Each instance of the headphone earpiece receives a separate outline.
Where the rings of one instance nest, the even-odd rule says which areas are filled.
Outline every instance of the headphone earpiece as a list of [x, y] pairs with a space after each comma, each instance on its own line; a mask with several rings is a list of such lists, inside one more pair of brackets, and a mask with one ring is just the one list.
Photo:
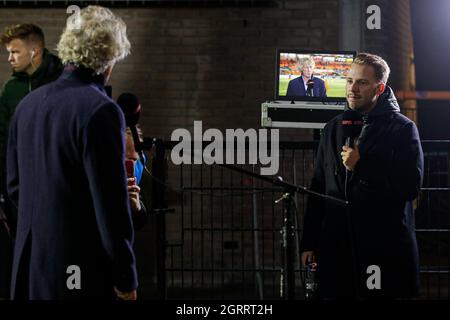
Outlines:
[[31, 60], [35, 55], [35, 51], [34, 48], [31, 52]]

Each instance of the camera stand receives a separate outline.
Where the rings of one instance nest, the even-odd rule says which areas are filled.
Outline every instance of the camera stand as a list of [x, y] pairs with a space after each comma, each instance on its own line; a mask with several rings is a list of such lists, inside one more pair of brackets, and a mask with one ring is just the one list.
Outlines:
[[287, 300], [293, 300], [295, 297], [295, 256], [293, 252], [295, 240], [294, 207], [295, 206], [293, 197], [297, 192], [307, 194], [311, 196], [315, 196], [342, 206], [348, 206], [348, 201], [327, 195], [321, 194], [310, 190], [303, 186], [299, 186], [289, 183], [283, 181], [282, 177], [279, 176], [275, 179], [252, 172], [233, 165], [224, 164], [220, 164], [220, 166], [245, 174], [266, 182], [270, 183], [274, 186], [282, 187], [283, 191], [283, 196], [274, 202], [277, 203], [283, 201], [283, 225], [282, 230], [283, 266], [281, 270], [280, 285], [280, 297]]

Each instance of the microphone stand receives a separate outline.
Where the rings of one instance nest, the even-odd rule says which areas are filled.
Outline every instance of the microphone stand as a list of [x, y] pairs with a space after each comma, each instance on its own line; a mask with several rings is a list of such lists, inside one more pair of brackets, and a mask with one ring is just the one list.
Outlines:
[[153, 137], [149, 138], [147, 137], [143, 137], [143, 141], [140, 140], [136, 127], [137, 126], [131, 126], [130, 128], [132, 133], [134, 144], [135, 149], [139, 156], [139, 160], [144, 167], [146, 166], [146, 160], [144, 152], [145, 151], [153, 150], [152, 149], [158, 142], [158, 139]]
[[283, 267], [281, 271], [280, 284], [280, 297], [287, 300], [293, 300], [295, 297], [295, 256], [292, 252], [294, 247], [295, 242], [294, 205], [294, 196], [297, 192], [319, 197], [323, 199], [348, 208], [349, 202], [335, 197], [315, 192], [303, 186], [300, 186], [289, 183], [283, 181], [282, 177], [279, 176], [275, 179], [265, 176], [256, 173], [233, 165], [225, 164], [216, 164], [218, 165], [253, 177], [272, 184], [272, 185], [282, 187], [283, 191], [283, 196], [274, 202], [277, 203], [283, 201], [283, 223], [282, 232], [283, 260]]
[[[321, 198], [326, 201], [348, 208], [350, 202], [338, 198], [313, 191], [303, 186], [296, 185], [283, 181], [283, 178], [279, 176], [275, 178], [267, 177], [231, 164], [215, 164], [217, 165], [255, 178], [272, 184], [273, 186], [277, 186], [283, 188], [283, 196], [274, 202], [277, 203], [283, 201], [283, 215], [284, 215], [282, 231], [283, 259], [283, 267], [281, 271], [280, 284], [280, 297], [287, 300], [293, 300], [295, 297], [295, 255], [292, 254], [295, 242], [295, 235], [294, 214], [293, 209], [294, 205], [294, 196], [297, 192]], [[144, 142], [140, 146], [141, 150], [149, 150], [154, 143], [156, 139], [148, 138], [144, 138]], [[167, 144], [173, 144], [173, 141]]]
[[[347, 231], [348, 233], [352, 264], [353, 272], [353, 287], [354, 293], [356, 300], [360, 300], [359, 291], [359, 271], [356, 252], [355, 245], [354, 237], [352, 220], [350, 208], [348, 205], [346, 208]], [[345, 171], [344, 192], [345, 200], [348, 201], [348, 186], [350, 178], [349, 176], [351, 172], [347, 168]], [[354, 137], [346, 137], [345, 142], [346, 147], [355, 148], [354, 141]]]

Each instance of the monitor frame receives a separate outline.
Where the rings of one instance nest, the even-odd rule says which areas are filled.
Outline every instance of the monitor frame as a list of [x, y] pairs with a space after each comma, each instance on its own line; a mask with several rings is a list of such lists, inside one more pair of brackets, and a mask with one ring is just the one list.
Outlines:
[[279, 96], [280, 74], [280, 58], [281, 54], [333, 54], [352, 55], [354, 60], [356, 56], [356, 51], [336, 50], [321, 50], [299, 49], [292, 49], [278, 48], [276, 51], [276, 58], [275, 65], [276, 69], [275, 76], [276, 74], [275, 83], [275, 92], [274, 101], [291, 101], [292, 103], [304, 101], [320, 102], [328, 104], [339, 103], [346, 102], [346, 97], [320, 97], [298, 96]]

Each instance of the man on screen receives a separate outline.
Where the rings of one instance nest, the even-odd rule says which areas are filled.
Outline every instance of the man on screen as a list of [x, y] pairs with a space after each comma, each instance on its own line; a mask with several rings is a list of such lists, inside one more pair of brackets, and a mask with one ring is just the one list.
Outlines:
[[298, 67], [301, 73], [301, 76], [290, 81], [288, 85], [286, 96], [299, 96], [322, 97], [327, 97], [325, 82], [321, 79], [313, 76], [313, 71], [315, 67], [315, 63], [312, 57], [308, 56], [309, 57], [298, 58]]

